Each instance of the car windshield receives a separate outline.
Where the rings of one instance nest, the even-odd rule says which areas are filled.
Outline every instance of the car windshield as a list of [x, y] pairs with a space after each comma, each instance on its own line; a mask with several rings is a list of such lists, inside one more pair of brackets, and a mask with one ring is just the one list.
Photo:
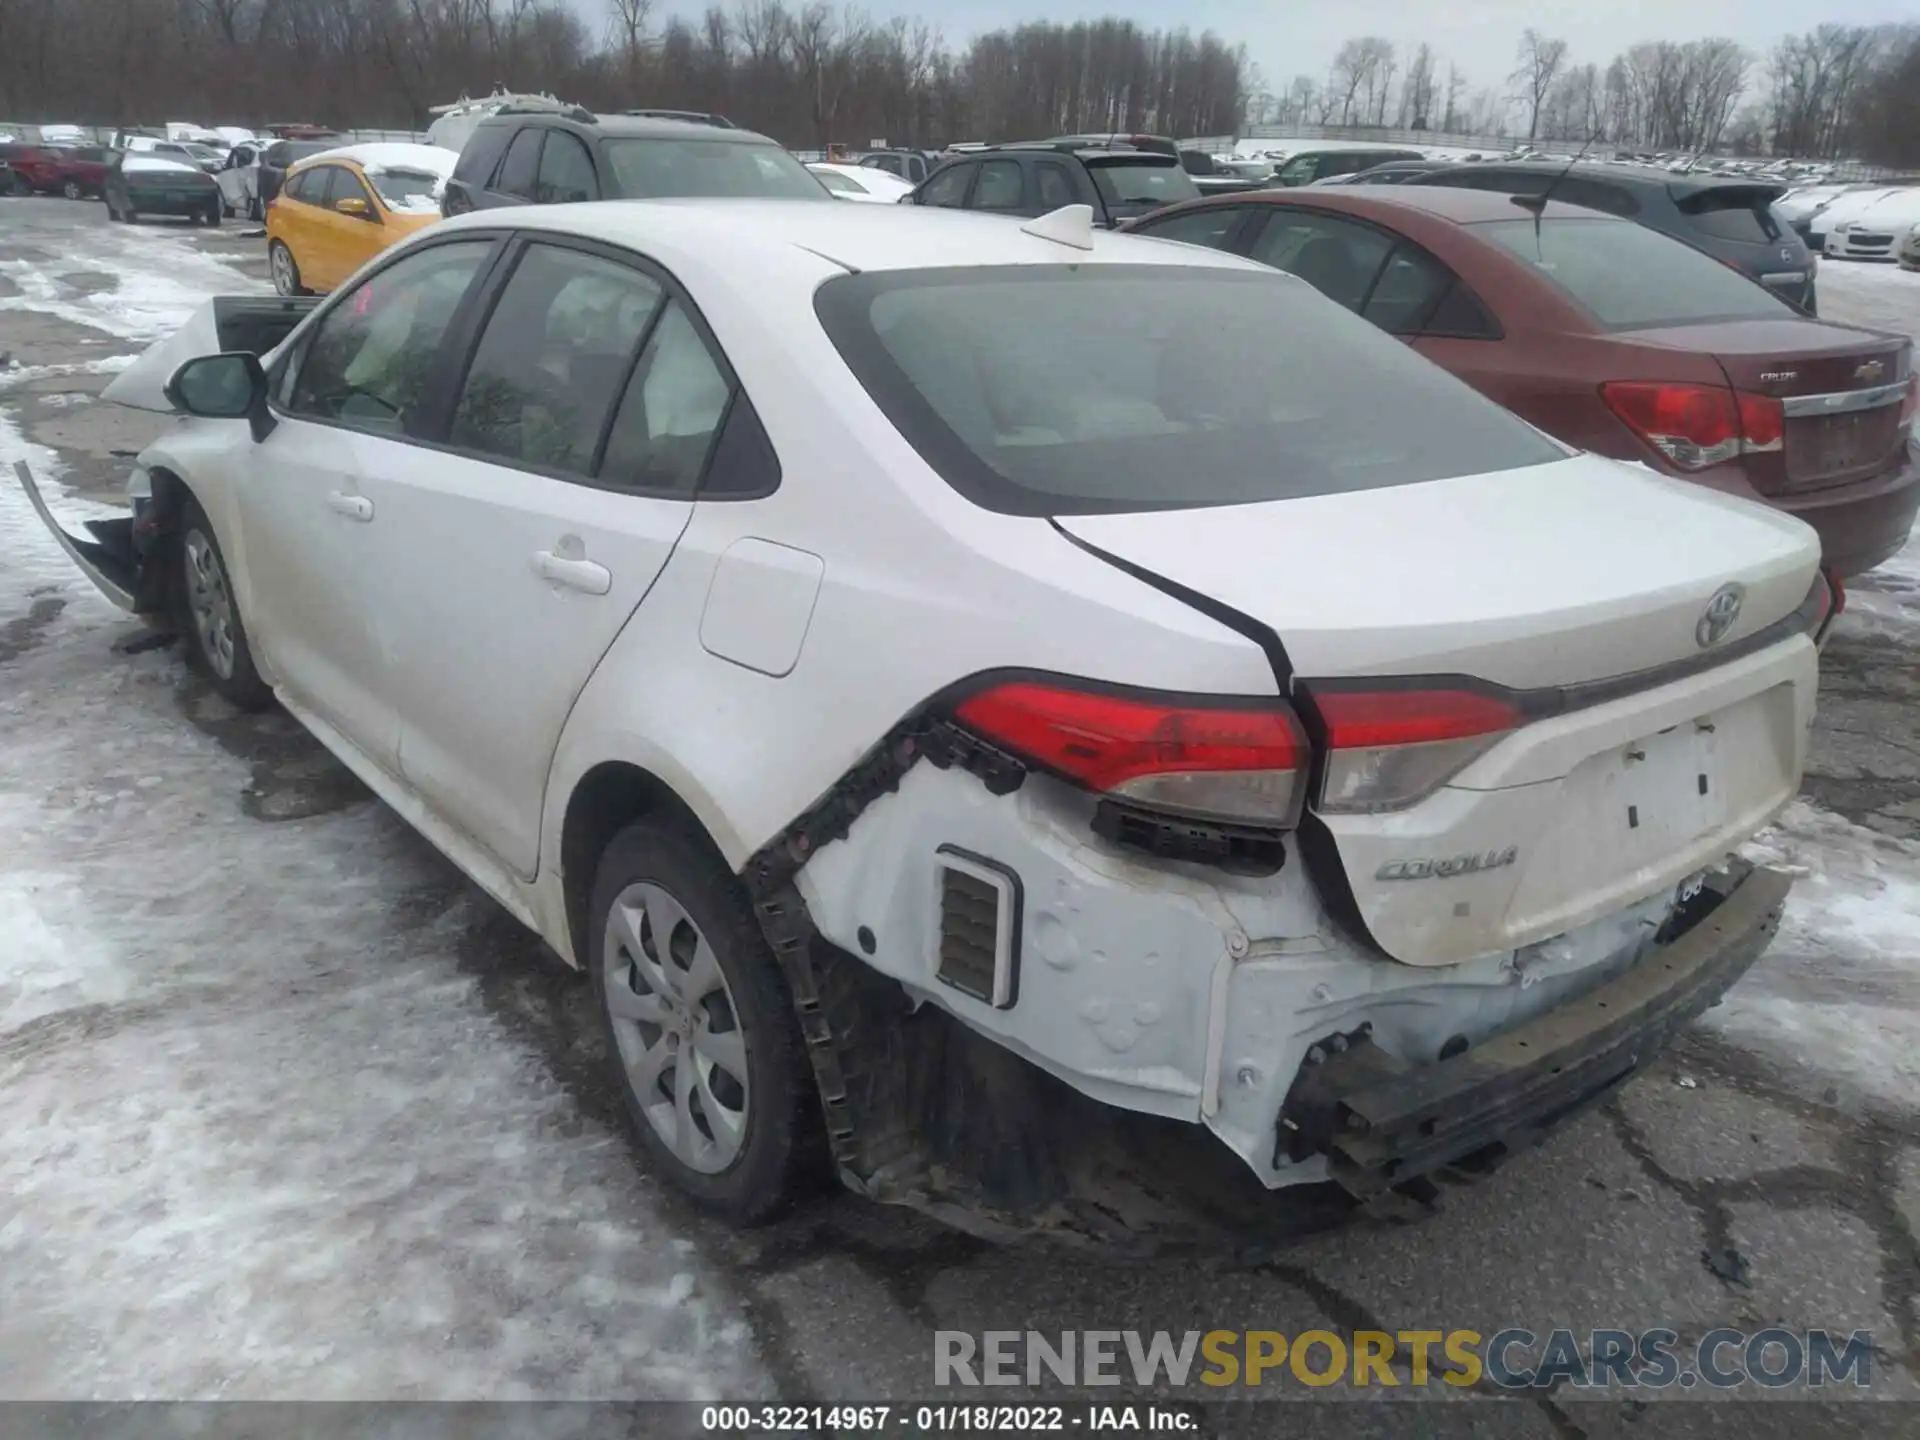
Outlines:
[[874, 272], [834, 278], [818, 290], [815, 310], [841, 355], [883, 412], [938, 473], [975, 504], [1015, 514], [1101, 513], [1235, 504], [1377, 488], [1543, 464], [1565, 457], [1563, 449], [1389, 336], [1288, 276], [1205, 266], [1038, 265]]
[[366, 178], [387, 206], [395, 210], [431, 210], [437, 208], [436, 188], [440, 183], [440, 177], [425, 171], [390, 169], [364, 171]]
[[1471, 228], [1506, 248], [1541, 277], [1554, 284], [1608, 329], [1627, 329], [1728, 320], [1789, 318], [1800, 313], [1737, 271], [1679, 241], [1628, 221], [1560, 217], [1541, 220], [1520, 219], [1483, 222]]
[[813, 173], [820, 182], [830, 190], [840, 193], [865, 193], [864, 189], [848, 177], [829, 171], [815, 169]]
[[829, 199], [833, 198], [812, 172], [787, 151], [770, 143], [654, 137], [610, 137], [603, 142], [605, 153], [626, 198], [723, 197]]
[[1087, 163], [1089, 172], [1109, 209], [1134, 213], [1195, 198], [1200, 194], [1192, 179], [1176, 160], [1156, 155], [1128, 155], [1090, 158]]

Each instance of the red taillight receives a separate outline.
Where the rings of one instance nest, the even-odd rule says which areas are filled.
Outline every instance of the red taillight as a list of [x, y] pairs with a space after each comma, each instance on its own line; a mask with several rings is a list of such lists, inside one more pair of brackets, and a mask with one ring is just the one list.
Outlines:
[[1693, 471], [1729, 461], [1744, 453], [1777, 451], [1783, 448], [1784, 410], [1777, 398], [1706, 385], [1646, 382], [1609, 382], [1600, 386], [1603, 399], [1620, 419], [1682, 470]]
[[1281, 702], [1222, 705], [1170, 696], [1121, 695], [1024, 680], [997, 685], [969, 697], [956, 707], [956, 718], [981, 737], [1084, 786], [1152, 808], [1249, 823], [1286, 824], [1298, 814], [1298, 787], [1310, 759], [1310, 747], [1295, 715]]
[[1517, 707], [1494, 695], [1467, 689], [1331, 689], [1308, 685], [1308, 694], [1327, 753], [1317, 806], [1324, 813], [1367, 813], [1405, 808], [1428, 795], [1524, 721]]
[[1834, 620], [1845, 610], [1845, 590], [1841, 579], [1836, 573], [1822, 569], [1816, 581], [1811, 629], [1812, 637], [1817, 645], [1823, 644]]

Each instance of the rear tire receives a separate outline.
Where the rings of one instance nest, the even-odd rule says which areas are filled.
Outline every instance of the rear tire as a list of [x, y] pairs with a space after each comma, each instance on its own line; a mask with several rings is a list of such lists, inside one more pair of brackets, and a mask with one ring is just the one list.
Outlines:
[[188, 495], [181, 505], [176, 532], [177, 620], [191, 666], [207, 678], [224, 699], [242, 711], [260, 711], [272, 703], [273, 692], [257, 671], [225, 561], [211, 525], [198, 502]]
[[302, 283], [298, 266], [288, 247], [282, 241], [274, 240], [268, 245], [270, 270], [277, 293], [284, 296], [302, 296], [311, 293]]
[[246, 219], [257, 222], [264, 219], [264, 208], [258, 196], [249, 197], [246, 210]]
[[640, 819], [614, 835], [600, 858], [588, 914], [585, 957], [609, 1049], [612, 1074], [628, 1115], [657, 1172], [704, 1207], [743, 1227], [763, 1223], [787, 1206], [817, 1167], [818, 1126], [811, 1121], [817, 1095], [789, 993], [741, 883], [694, 824], [674, 815]]
[[223, 202], [217, 201], [211, 203], [203, 213], [204, 223], [210, 228], [217, 228], [222, 224], [223, 216]]
[[71, 201], [77, 201], [83, 199], [85, 195], [84, 189], [77, 180], [67, 179], [62, 186], [62, 193], [65, 198]]

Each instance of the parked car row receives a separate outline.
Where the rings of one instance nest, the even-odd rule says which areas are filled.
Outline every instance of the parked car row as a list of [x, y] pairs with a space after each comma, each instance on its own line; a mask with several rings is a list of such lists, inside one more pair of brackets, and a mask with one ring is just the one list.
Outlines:
[[[193, 662], [234, 705], [279, 704], [591, 983], [612, 1080], [658, 1172], [738, 1223], [768, 1218], [818, 1174], [1009, 1230], [1099, 1212], [1075, 1187], [1107, 1111], [1186, 1130], [1303, 1220], [1326, 1190], [1360, 1200], [1477, 1174], [1613, 1093], [1755, 962], [1779, 924], [1790, 878], [1731, 855], [1796, 794], [1811, 732], [1818, 649], [1838, 604], [1813, 531], [1788, 514], [1576, 450], [1449, 373], [1447, 346], [1494, 345], [1510, 366], [1564, 366], [1564, 407], [1686, 467], [1752, 456], [1796, 479], [1860, 443], [1790, 408], [1853, 390], [1825, 370], [1772, 403], [1766, 375], [1714, 388], [1709, 357], [1838, 332], [1656, 231], [1556, 201], [1534, 215], [1503, 195], [1402, 186], [1249, 191], [1127, 217], [1207, 244], [1103, 229], [1084, 200], [1031, 217], [838, 203], [784, 150], [665, 121], [491, 116], [478, 123], [457, 168], [463, 212], [402, 239], [321, 300], [226, 296], [111, 382], [103, 397], [181, 416], [138, 459], [133, 518], [58, 538], [111, 597], [176, 629]], [[967, 190], [1059, 183], [1130, 209], [1162, 156], [1075, 144], [996, 148], [962, 158]], [[784, 186], [783, 197], [540, 205], [541, 198], [644, 193], [654, 183]], [[1595, 375], [1552, 351], [1552, 327], [1581, 353], [1622, 357], [1598, 416], [1573, 404]], [[1889, 383], [1909, 379], [1908, 348], [1857, 331], [1833, 362], [1871, 353]], [[1656, 271], [1648, 294], [1595, 261], [1617, 251]], [[1873, 406], [1876, 445], [1901, 409]]]

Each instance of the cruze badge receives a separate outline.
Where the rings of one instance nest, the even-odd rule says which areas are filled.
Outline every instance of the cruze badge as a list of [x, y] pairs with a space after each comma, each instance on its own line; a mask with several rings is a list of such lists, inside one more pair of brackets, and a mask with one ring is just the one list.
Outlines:
[[1517, 847], [1511, 846], [1502, 849], [1450, 857], [1395, 860], [1383, 864], [1376, 873], [1376, 879], [1381, 881], [1444, 878], [1477, 873], [1513, 865], [1517, 858]]
[[1743, 586], [1730, 584], [1722, 587], [1711, 598], [1696, 625], [1695, 636], [1698, 647], [1705, 649], [1717, 643], [1729, 633], [1740, 615], [1744, 594]]

